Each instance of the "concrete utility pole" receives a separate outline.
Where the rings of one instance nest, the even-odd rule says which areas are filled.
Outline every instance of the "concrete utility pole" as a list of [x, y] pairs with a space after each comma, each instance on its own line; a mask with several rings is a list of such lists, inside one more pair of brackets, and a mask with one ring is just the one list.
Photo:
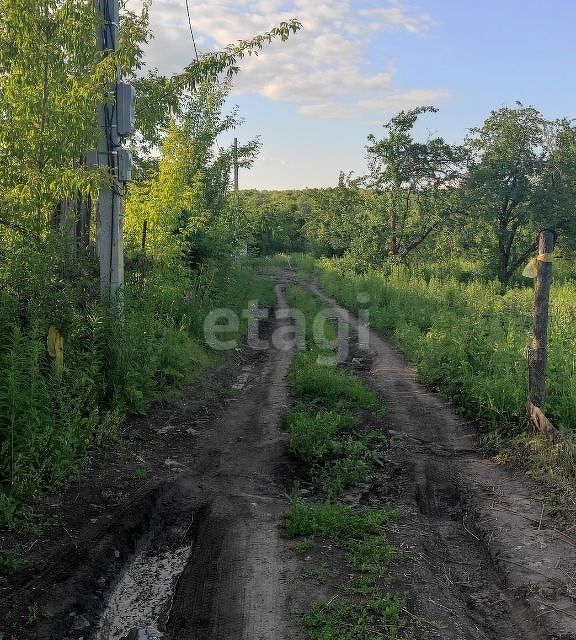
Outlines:
[[[98, 122], [100, 130], [100, 137], [96, 151], [89, 154], [88, 164], [92, 166], [106, 166], [109, 170], [109, 180], [101, 185], [97, 207], [97, 251], [100, 263], [100, 281], [102, 298], [107, 301], [114, 301], [116, 294], [124, 282], [123, 215], [124, 183], [131, 179], [130, 154], [122, 148], [122, 139], [131, 134], [133, 129], [135, 92], [132, 86], [119, 82], [118, 72], [116, 80], [111, 88], [109, 97], [98, 107]], [[97, 46], [101, 60], [117, 51], [119, 33], [119, 0], [94, 0], [98, 22], [97, 31]]]

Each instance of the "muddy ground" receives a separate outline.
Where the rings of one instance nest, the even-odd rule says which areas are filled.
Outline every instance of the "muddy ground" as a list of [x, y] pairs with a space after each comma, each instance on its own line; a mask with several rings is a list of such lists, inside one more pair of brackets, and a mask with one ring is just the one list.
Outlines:
[[[0, 580], [0, 631], [8, 638], [44, 640], [142, 640], [162, 637], [169, 640], [297, 640], [303, 637], [296, 620], [317, 597], [334, 597], [343, 572], [340, 552], [324, 541], [308, 554], [295, 553], [292, 542], [282, 537], [280, 523], [287, 506], [286, 492], [302, 471], [289, 453], [287, 436], [279, 428], [279, 419], [289, 403], [285, 379], [294, 351], [278, 348], [255, 352], [244, 345], [206, 381], [189, 388], [179, 401], [126, 423], [120, 442], [92, 455], [81, 476], [62, 492], [50, 496], [37, 506], [38, 517], [46, 523], [40, 532], [1, 532], [2, 549], [20, 544], [28, 563], [25, 570]], [[414, 638], [446, 639], [576, 639], [576, 549], [572, 539], [557, 529], [538, 498], [538, 488], [479, 454], [475, 433], [445, 401], [421, 387], [401, 354], [379, 335], [371, 331], [368, 353], [352, 346], [349, 362], [380, 394], [388, 407], [384, 427], [390, 435], [390, 447], [370, 482], [346, 494], [349, 504], [401, 506], [406, 515], [388, 531], [397, 547], [408, 552], [391, 568], [394, 589], [406, 595], [409, 632]], [[320, 586], [306, 576], [311, 566], [319, 562], [328, 567], [329, 581]], [[277, 278], [278, 307], [286, 307], [282, 284], [292, 276], [284, 273]], [[288, 321], [271, 319], [263, 328], [267, 335]], [[333, 303], [313, 286], [312, 290], [333, 307]], [[356, 318], [346, 316], [352, 328], [357, 328]]]

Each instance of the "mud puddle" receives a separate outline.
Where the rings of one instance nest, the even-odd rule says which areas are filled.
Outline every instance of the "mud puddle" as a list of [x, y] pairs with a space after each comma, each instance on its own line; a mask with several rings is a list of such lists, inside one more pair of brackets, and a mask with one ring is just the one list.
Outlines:
[[158, 640], [165, 637], [164, 630], [177, 582], [189, 561], [199, 528], [209, 511], [209, 504], [195, 506], [193, 496], [189, 489], [176, 482], [161, 493], [153, 508], [152, 515], [148, 514], [147, 519], [150, 523], [147, 531], [135, 542], [133, 554], [128, 557], [121, 572], [105, 599], [105, 607], [96, 624], [93, 640]]

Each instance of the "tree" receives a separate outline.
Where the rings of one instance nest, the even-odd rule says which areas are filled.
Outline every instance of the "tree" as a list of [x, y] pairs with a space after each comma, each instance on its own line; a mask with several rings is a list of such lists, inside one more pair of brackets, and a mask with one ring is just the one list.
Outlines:
[[244, 227], [244, 238], [251, 250], [261, 255], [269, 255], [280, 252], [300, 252], [304, 250], [304, 238], [302, 230], [306, 217], [305, 191], [266, 191], [244, 190], [239, 192], [239, 199], [240, 213]]
[[[157, 166], [149, 165], [150, 177], [130, 186], [126, 210], [126, 226], [132, 246], [140, 244], [140, 236], [145, 220], [147, 225], [149, 250], [157, 258], [175, 256], [183, 251], [189, 263], [198, 265], [200, 254], [206, 257], [211, 245], [215, 250], [218, 238], [226, 245], [229, 255], [231, 246], [235, 241], [235, 221], [229, 211], [227, 197], [233, 160], [232, 149], [222, 149], [216, 145], [218, 136], [237, 127], [240, 122], [236, 108], [228, 114], [223, 114], [224, 104], [230, 88], [229, 82], [217, 83], [207, 80], [179, 104], [179, 117], [171, 119], [162, 143], [162, 153]], [[259, 140], [252, 140], [238, 148], [239, 166], [250, 167], [257, 154], [260, 146]]]
[[463, 149], [452, 146], [439, 137], [416, 143], [412, 134], [413, 127], [421, 114], [438, 112], [436, 108], [428, 106], [400, 112], [384, 125], [386, 136], [379, 140], [372, 134], [368, 137], [367, 149], [370, 173], [365, 178], [366, 186], [380, 196], [381, 207], [387, 213], [388, 229], [388, 255], [403, 260], [443, 225], [447, 224], [457, 207], [454, 202], [454, 196], [462, 176]]
[[364, 196], [358, 180], [341, 172], [339, 176], [338, 185], [334, 188], [309, 190], [309, 198], [311, 206], [311, 213], [304, 226], [304, 232], [311, 246], [317, 253], [327, 255], [341, 255], [349, 248], [351, 239], [358, 236], [363, 236], [370, 225], [370, 212], [365, 208]]
[[534, 250], [535, 235], [540, 228], [548, 227], [556, 230], [570, 226], [575, 195], [574, 178], [574, 131], [566, 121], [549, 121], [535, 108], [517, 103], [515, 107], [503, 107], [492, 112], [480, 128], [472, 128], [466, 143], [471, 155], [466, 186], [468, 206], [486, 226], [489, 234], [484, 240], [490, 244], [491, 268], [502, 284], [507, 284], [515, 272]]

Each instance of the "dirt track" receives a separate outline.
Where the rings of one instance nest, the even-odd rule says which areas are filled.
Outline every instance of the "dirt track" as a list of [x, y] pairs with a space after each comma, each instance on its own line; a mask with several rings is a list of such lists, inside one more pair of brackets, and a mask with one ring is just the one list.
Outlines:
[[[418, 616], [430, 621], [429, 637], [457, 639], [576, 638], [576, 543], [556, 529], [529, 485], [478, 453], [474, 429], [461, 420], [449, 405], [417, 383], [414, 372], [400, 352], [375, 332], [370, 331], [370, 350], [373, 356], [369, 379], [386, 403], [392, 440], [387, 459], [391, 469], [379, 488], [384, 495], [394, 492], [399, 504], [405, 504], [411, 515], [396, 531], [396, 543], [410, 549], [414, 560], [403, 564], [403, 574], [397, 580], [400, 589], [408, 589]], [[351, 325], [358, 328], [358, 320], [313, 285], [309, 289], [332, 307]], [[379, 498], [373, 489], [361, 501], [378, 504]]]
[[[277, 426], [287, 402], [285, 376], [294, 352], [275, 348], [262, 352], [242, 351], [216, 375], [217, 385], [192, 390], [175, 407], [162, 409], [127, 429], [131, 464], [100, 460], [55, 501], [55, 524], [39, 535], [30, 535], [32, 567], [0, 586], [6, 639], [64, 640], [81, 638], [146, 640], [159, 637], [160, 628], [166, 640], [298, 640], [297, 617], [314, 598], [329, 594], [330, 585], [320, 588], [304, 578], [307, 560], [296, 556], [278, 529], [286, 504], [285, 491], [293, 479], [294, 463], [287, 452], [287, 438]], [[403, 506], [407, 515], [389, 532], [396, 546], [411, 552], [392, 568], [396, 590], [406, 593], [415, 637], [450, 640], [576, 638], [575, 576], [576, 554], [574, 543], [556, 530], [528, 485], [477, 453], [473, 431], [442, 400], [419, 386], [403, 357], [389, 343], [372, 331], [364, 376], [385, 399], [391, 444], [381, 469], [368, 484], [350, 492], [344, 498], [352, 504]], [[146, 461], [151, 480], [135, 482], [133, 459]], [[121, 499], [107, 507], [102, 497], [121, 490]], [[325, 548], [323, 558], [338, 563], [338, 554]], [[280, 307], [286, 306], [280, 285], [276, 287]], [[104, 504], [92, 519], [94, 500]], [[270, 331], [286, 321], [273, 321]], [[332, 304], [319, 290], [312, 290]]]

